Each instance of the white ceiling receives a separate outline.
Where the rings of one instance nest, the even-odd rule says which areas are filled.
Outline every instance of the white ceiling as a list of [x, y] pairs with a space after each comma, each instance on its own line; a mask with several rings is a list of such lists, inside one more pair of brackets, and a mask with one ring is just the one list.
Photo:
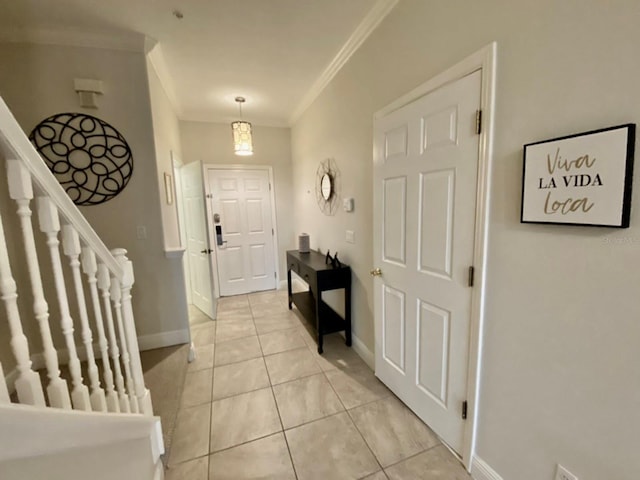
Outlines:
[[[278, 126], [289, 125], [310, 102], [353, 51], [394, 5], [397, 0], [2, 0], [0, 4], [0, 29], [101, 32], [117, 31], [142, 34], [157, 41], [161, 47], [151, 55], [180, 119], [203, 121], [228, 121], [238, 116], [238, 108], [233, 98], [240, 95], [248, 99], [243, 108], [244, 118], [257, 124]], [[174, 10], [181, 11], [185, 18], [179, 20], [173, 15]]]

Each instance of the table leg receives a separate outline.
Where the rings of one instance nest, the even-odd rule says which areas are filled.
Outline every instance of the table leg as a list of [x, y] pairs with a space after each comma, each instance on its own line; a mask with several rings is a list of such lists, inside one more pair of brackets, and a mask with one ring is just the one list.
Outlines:
[[352, 343], [351, 320], [351, 283], [350, 280], [345, 290], [345, 329], [346, 345], [351, 347]]
[[288, 297], [288, 307], [291, 311], [292, 307], [292, 284], [291, 273], [291, 269], [287, 269], [287, 277]]

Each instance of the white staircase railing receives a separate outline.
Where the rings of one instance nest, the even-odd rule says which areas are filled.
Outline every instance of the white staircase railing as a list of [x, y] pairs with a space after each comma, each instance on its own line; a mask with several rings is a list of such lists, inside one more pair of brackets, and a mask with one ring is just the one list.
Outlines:
[[[0, 154], [4, 159], [9, 188], [8, 197], [0, 199], [4, 203], [13, 202], [20, 225], [20, 232], [6, 232], [0, 215], [0, 295], [5, 307], [11, 336], [10, 345], [16, 361], [17, 377], [14, 388], [19, 403], [36, 406], [99, 412], [153, 414], [150, 394], [144, 383], [131, 300], [131, 289], [134, 282], [133, 268], [123, 248], [109, 251], [47, 167], [0, 97]], [[19, 292], [11, 268], [14, 258], [10, 258], [6, 234], [14, 235], [12, 245], [22, 244], [30, 285], [19, 285], [28, 292]], [[47, 380], [44, 392], [39, 374], [32, 367], [32, 353], [28, 346], [41, 342], [30, 342], [24, 332], [36, 330], [24, 326], [35, 319], [43, 349]], [[55, 331], [61, 331], [67, 353], [71, 386], [61, 377], [58, 353], [53, 340]], [[53, 285], [43, 283], [39, 258], [48, 258], [53, 276]], [[9, 404], [11, 399], [0, 364], [0, 404]], [[32, 311], [20, 312], [18, 294], [33, 298]], [[53, 321], [46, 298], [56, 298], [59, 317]], [[37, 252], [38, 235], [45, 241], [49, 251]], [[83, 379], [81, 364], [83, 360], [87, 362], [88, 382]], [[74, 333], [78, 328], [82, 345], [76, 345]], [[65, 261], [72, 277], [65, 280]], [[33, 220], [34, 199], [38, 219]], [[67, 290], [67, 285], [73, 285], [71, 296]], [[69, 304], [69, 296], [74, 300], [73, 307]], [[53, 292], [46, 295], [45, 286]], [[77, 313], [77, 319], [72, 318], [72, 311]]]

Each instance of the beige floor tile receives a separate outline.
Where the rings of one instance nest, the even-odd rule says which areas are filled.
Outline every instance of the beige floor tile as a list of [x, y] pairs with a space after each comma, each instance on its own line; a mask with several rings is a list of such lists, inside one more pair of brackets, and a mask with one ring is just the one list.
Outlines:
[[245, 307], [249, 305], [248, 295], [236, 295], [232, 296], [223, 297], [219, 298], [217, 304], [219, 308], [232, 308]]
[[213, 399], [215, 400], [271, 386], [263, 358], [253, 359], [214, 368], [213, 385]]
[[298, 327], [300, 325], [300, 321], [296, 317], [286, 313], [284, 314], [279, 313], [273, 315], [261, 317], [253, 317], [258, 334], [265, 334], [277, 331], [290, 329]]
[[261, 292], [255, 293], [248, 295], [249, 302], [251, 306], [258, 305], [273, 304], [277, 304], [279, 300], [282, 296], [281, 291], [271, 290], [272, 291]]
[[180, 410], [178, 414], [170, 455], [169, 466], [209, 454], [210, 422], [211, 404], [204, 404], [199, 406]]
[[380, 467], [359, 433], [346, 413], [341, 413], [286, 431], [286, 435], [296, 471], [299, 480], [352, 479], [359, 479], [379, 470]]
[[181, 408], [189, 407], [211, 402], [212, 379], [213, 375], [212, 369], [208, 369], [189, 373], [186, 376], [182, 398]]
[[310, 348], [322, 370], [327, 371], [339, 368], [359, 368], [368, 367], [359, 355], [353, 349], [345, 344], [345, 340], [340, 334], [332, 334], [324, 337], [323, 342], [323, 354], [318, 354], [315, 342]]
[[392, 395], [385, 385], [377, 379], [372, 371], [366, 365], [362, 367], [343, 369], [335, 369], [325, 372], [327, 377], [347, 410], [355, 407]]
[[216, 320], [221, 321], [237, 321], [235, 322], [249, 321], [253, 320], [253, 316], [249, 307], [244, 307], [239, 309], [229, 309], [218, 311]]
[[167, 469], [165, 473], [165, 480], [208, 480], [208, 472], [209, 458], [206, 456], [173, 466]]
[[433, 432], [422, 422], [403, 404], [394, 395], [384, 399], [355, 408], [349, 412], [354, 422], [383, 467], [391, 465], [439, 444], [439, 441]]
[[417, 478], [428, 478], [431, 480], [471, 480], [471, 478], [462, 465], [445, 446], [441, 445], [429, 450], [392, 466], [386, 469], [386, 473], [390, 480], [411, 480]]
[[242, 394], [213, 402], [212, 407], [211, 432], [211, 452], [213, 452], [234, 446], [272, 434], [282, 430], [280, 420], [271, 388], [264, 389]]
[[256, 335], [256, 330], [252, 320], [217, 320], [216, 337], [216, 343], [218, 343], [235, 339]]
[[303, 339], [309, 348], [313, 348], [317, 350], [317, 334], [314, 328], [307, 321], [303, 319], [299, 319], [300, 323], [298, 330]]
[[318, 374], [278, 385], [273, 388], [283, 425], [287, 429], [343, 411], [344, 409], [341, 403], [323, 374]]
[[303, 347], [306, 345], [297, 328], [292, 328], [292, 329], [277, 331], [258, 336], [262, 347], [263, 354], [268, 355], [278, 353]]
[[267, 356], [266, 355], [265, 360], [272, 385], [274, 385], [303, 377], [322, 372], [320, 368], [307, 347]]
[[212, 344], [210, 345], [205, 345], [200, 347], [196, 347], [195, 350], [196, 356], [193, 362], [189, 363], [188, 368], [188, 372], [192, 372], [207, 369], [213, 368], [214, 362], [214, 345]]
[[192, 341], [196, 347], [213, 344], [215, 340], [215, 328], [216, 330], [215, 321], [210, 323], [204, 324], [191, 327], [191, 331]]
[[210, 455], [210, 479], [215, 480], [246, 480], [253, 479], [295, 480], [295, 475], [283, 433], [278, 433], [271, 436], [250, 442], [236, 447]]
[[226, 364], [234, 363], [254, 358], [260, 357], [262, 354], [258, 338], [256, 335], [253, 336], [237, 339], [216, 344], [214, 362], [215, 366], [220, 366]]
[[[388, 480], [388, 478], [386, 474], [382, 471], [378, 472], [375, 473], [375, 474], [368, 476], [361, 480]], [[424, 477], [415, 477], [417, 479], [422, 478]]]

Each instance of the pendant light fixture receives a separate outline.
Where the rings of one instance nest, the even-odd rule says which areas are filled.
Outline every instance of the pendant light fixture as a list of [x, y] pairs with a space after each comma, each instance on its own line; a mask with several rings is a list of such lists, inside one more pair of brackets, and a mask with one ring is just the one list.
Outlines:
[[245, 97], [236, 97], [235, 101], [239, 104], [240, 120], [231, 123], [234, 147], [234, 154], [241, 156], [248, 156], [253, 155], [252, 134], [252, 130], [251, 123], [242, 120], [242, 105], [245, 101]]

